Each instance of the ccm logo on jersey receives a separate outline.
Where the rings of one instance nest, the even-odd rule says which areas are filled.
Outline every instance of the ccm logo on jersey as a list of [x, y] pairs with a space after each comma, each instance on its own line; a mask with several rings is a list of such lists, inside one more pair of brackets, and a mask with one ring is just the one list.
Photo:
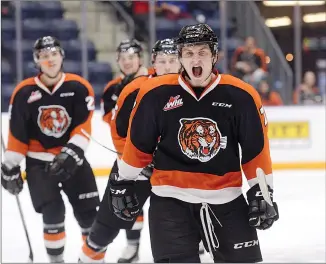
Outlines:
[[121, 195], [125, 194], [126, 190], [126, 189], [119, 190], [115, 190], [110, 188], [112, 194], [119, 195]]
[[223, 107], [227, 108], [231, 108], [232, 106], [232, 104], [229, 104], [217, 102], [213, 102], [212, 105], [213, 106]]
[[174, 97], [170, 97], [169, 101], [167, 103], [163, 109], [165, 111], [171, 110], [182, 106], [183, 104], [182, 98], [180, 98], [180, 95], [178, 95]]
[[31, 103], [41, 99], [42, 97], [42, 95], [40, 91], [33, 91], [27, 101], [27, 103]]
[[50, 136], [57, 138], [60, 138], [67, 130], [71, 123], [71, 118], [66, 110], [63, 106], [57, 105], [51, 105], [47, 106], [41, 106], [38, 108], [39, 112], [37, 122], [40, 129], [45, 135]]
[[183, 153], [184, 154], [191, 159], [197, 159], [202, 162], [207, 162], [213, 158], [217, 154], [221, 148], [225, 150], [227, 143], [227, 137], [222, 136], [219, 130], [216, 122], [212, 120], [207, 118], [200, 117], [198, 118], [184, 118], [180, 119], [180, 128], [178, 134], [178, 139], [179, 145]]
[[257, 246], [259, 245], [259, 241], [257, 240], [253, 240], [251, 241], [245, 242], [234, 244], [234, 249], [248, 248], [249, 247]]

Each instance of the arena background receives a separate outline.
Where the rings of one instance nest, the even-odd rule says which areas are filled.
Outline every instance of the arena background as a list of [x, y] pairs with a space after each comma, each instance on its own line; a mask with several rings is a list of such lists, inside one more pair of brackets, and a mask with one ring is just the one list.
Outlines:
[[[252, 37], [258, 47], [264, 54], [262, 58], [266, 68], [247, 79], [259, 92], [263, 98], [269, 122], [269, 134], [275, 179], [278, 190], [275, 196], [283, 209], [279, 226], [272, 232], [262, 234], [261, 243], [268, 262], [306, 261], [325, 262], [325, 175], [326, 159], [325, 142], [326, 46], [326, 1], [143, 1], [1, 1], [1, 128], [6, 144], [8, 132], [8, 107], [10, 96], [17, 83], [26, 78], [37, 74], [32, 56], [32, 47], [37, 38], [46, 35], [56, 36], [62, 43], [65, 51], [64, 71], [80, 74], [91, 82], [96, 95], [96, 112], [93, 119], [93, 136], [107, 147], [113, 148], [108, 127], [101, 119], [100, 106], [100, 96], [107, 82], [119, 74], [115, 50], [121, 40], [134, 37], [141, 41], [145, 50], [144, 55], [144, 64], [150, 66], [150, 50], [157, 39], [176, 36], [183, 26], [200, 22], [208, 23], [219, 36], [219, 61], [216, 67], [220, 73], [235, 74], [237, 53], [245, 47], [247, 38]], [[6, 262], [24, 262], [27, 257], [27, 247], [24, 238], [17, 238], [23, 234], [14, 198], [2, 190], [2, 260]], [[115, 156], [92, 141], [86, 155], [98, 177], [99, 188], [102, 193], [109, 171]], [[23, 193], [23, 206], [30, 231], [35, 233], [32, 240], [33, 249], [41, 252], [36, 261], [46, 261], [45, 252], [42, 242], [41, 218], [33, 212], [26, 184]], [[67, 246], [67, 261], [76, 262], [79, 243], [69, 242]], [[151, 262], [150, 248], [143, 246], [141, 250], [141, 262]], [[115, 262], [120, 249], [116, 246], [112, 246], [112, 254], [107, 257], [108, 261]], [[72, 234], [78, 234], [75, 223], [71, 224]], [[14, 232], [10, 227], [16, 222], [20, 229]], [[295, 228], [290, 220], [299, 218]], [[314, 220], [313, 228], [309, 223], [311, 216]], [[72, 220], [72, 213], [69, 208], [67, 213]], [[124, 237], [119, 236], [118, 240], [123, 244]], [[310, 226], [311, 230], [306, 230], [304, 226]]]

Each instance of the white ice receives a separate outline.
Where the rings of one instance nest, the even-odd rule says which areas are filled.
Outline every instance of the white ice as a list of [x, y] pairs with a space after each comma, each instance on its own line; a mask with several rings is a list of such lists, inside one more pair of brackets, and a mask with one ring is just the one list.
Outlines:
[[[271, 229], [259, 232], [259, 236], [264, 262], [325, 262], [325, 171], [274, 171], [275, 199], [278, 203], [280, 212], [280, 219]], [[16, 203], [15, 198], [2, 189], [2, 262], [26, 262], [28, 258], [28, 248]], [[32, 206], [26, 183], [20, 196], [31, 240], [35, 262], [48, 262], [43, 242], [42, 220], [41, 215], [35, 213]], [[66, 223], [67, 242], [65, 252], [65, 262], [76, 262], [82, 245], [79, 227], [73, 217], [71, 206], [67, 202], [66, 196], [63, 197], [67, 205]], [[119, 235], [108, 248], [106, 256], [106, 262], [116, 262], [125, 245], [125, 234], [122, 230]], [[152, 262], [147, 219], [145, 214], [145, 227], [142, 233], [140, 253], [140, 262], [147, 263]], [[96, 181], [102, 195], [106, 185], [107, 177], [102, 177]], [[208, 254], [202, 257], [202, 262], [212, 262]]]

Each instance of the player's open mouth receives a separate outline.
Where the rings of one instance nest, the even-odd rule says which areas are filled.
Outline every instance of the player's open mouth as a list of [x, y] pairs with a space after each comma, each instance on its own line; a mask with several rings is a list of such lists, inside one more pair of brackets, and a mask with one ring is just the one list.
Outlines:
[[192, 71], [193, 75], [197, 78], [201, 77], [202, 73], [202, 71], [203, 71], [201, 66], [195, 66], [197, 67], [192, 67]]

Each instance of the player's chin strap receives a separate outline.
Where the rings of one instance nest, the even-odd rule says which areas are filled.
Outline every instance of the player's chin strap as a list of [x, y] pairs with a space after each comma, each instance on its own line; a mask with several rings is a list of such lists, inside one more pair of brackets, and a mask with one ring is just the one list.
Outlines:
[[214, 226], [211, 219], [210, 215], [210, 211], [211, 213], [222, 228], [222, 225], [210, 207], [207, 203], [202, 203], [202, 206], [200, 210], [200, 216], [201, 222], [203, 229], [207, 245], [208, 245], [209, 252], [212, 259], [214, 260], [213, 251], [214, 250], [219, 247], [219, 242], [216, 235], [214, 231]]

